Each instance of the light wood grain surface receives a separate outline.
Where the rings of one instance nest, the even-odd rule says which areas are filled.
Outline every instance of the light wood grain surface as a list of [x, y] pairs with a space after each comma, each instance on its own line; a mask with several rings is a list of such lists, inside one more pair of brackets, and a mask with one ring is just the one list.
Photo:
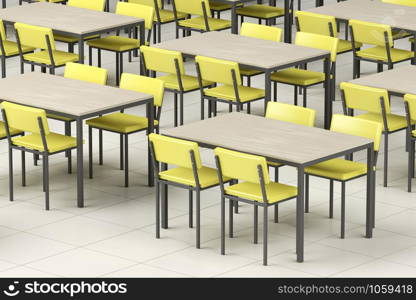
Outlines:
[[4, 9], [0, 9], [0, 19], [11, 22], [19, 22], [51, 28], [54, 30], [80, 35], [84, 35], [93, 32], [114, 28], [120, 26], [127, 26], [143, 20], [141, 19], [109, 13], [62, 5], [44, 2], [39, 2], [25, 5], [12, 7]]
[[244, 65], [266, 69], [272, 69], [280, 66], [291, 65], [302, 60], [315, 58], [327, 55], [327, 51], [312, 48], [297, 46], [292, 44], [282, 43], [252, 38], [224, 32], [210, 32], [202, 34], [194, 35], [189, 37], [162, 42], [153, 46], [164, 49], [179, 51], [185, 54], [206, 56], [226, 60], [234, 61]]
[[223, 147], [230, 149], [263, 156], [274, 159], [290, 162], [296, 165], [306, 164], [345, 151], [371, 143], [369, 139], [333, 132], [318, 128], [308, 127], [247, 114], [234, 112], [201, 121], [170, 129], [162, 130], [162, 134], [183, 139], [190, 140], [209, 145]]
[[413, 7], [384, 3], [379, 0], [348, 0], [348, 1], [327, 5], [321, 7], [310, 9], [309, 11], [336, 17], [336, 18], [348, 20], [353, 19], [389, 25], [395, 28], [416, 32], [416, 7]]
[[10, 101], [21, 104], [40, 108], [51, 111], [59, 112], [75, 116], [82, 116], [102, 111], [123, 105], [126, 105], [151, 98], [150, 95], [92, 83], [70, 79], [58, 76], [34, 72], [16, 76], [12, 76], [0, 80], [0, 100]]

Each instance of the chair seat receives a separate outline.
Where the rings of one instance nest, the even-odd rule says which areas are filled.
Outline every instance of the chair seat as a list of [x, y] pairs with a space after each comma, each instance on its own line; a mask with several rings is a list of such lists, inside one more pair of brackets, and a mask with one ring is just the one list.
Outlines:
[[263, 73], [263, 72], [258, 70], [252, 69], [248, 69], [240, 68], [240, 74], [244, 76], [253, 76], [258, 75]]
[[[178, 183], [190, 186], [196, 187], [193, 170], [189, 168], [178, 167], [164, 171], [158, 173], [161, 179]], [[219, 184], [217, 170], [212, 168], [206, 167], [201, 167], [198, 171], [199, 182], [201, 187], [204, 188], [212, 186]], [[223, 177], [223, 181], [227, 182], [232, 179], [227, 177]]]
[[[407, 128], [407, 121], [405, 116], [402, 116], [394, 114], [387, 114], [387, 123], [389, 128], [389, 132]], [[381, 114], [371, 113], [364, 113], [366, 114], [362, 114], [355, 116], [355, 117], [376, 122], [382, 124], [384, 129], [384, 127], [383, 118]]]
[[365, 175], [367, 172], [367, 164], [364, 163], [351, 161], [338, 158], [330, 160], [305, 168], [305, 173], [343, 181], [348, 180], [361, 175]]
[[284, 165], [285, 164], [273, 162], [267, 162], [268, 165], [274, 167], [279, 167]]
[[47, 118], [49, 118], [62, 121], [75, 121], [75, 120], [70, 118], [58, 115], [52, 114], [47, 113]]
[[[337, 53], [341, 53], [349, 51], [353, 50], [352, 49], [352, 43], [351, 41], [339, 39]], [[356, 42], [355, 45], [356, 45], [356, 49], [362, 47], [362, 43], [360, 43]]]
[[[199, 89], [199, 87], [198, 78], [194, 76], [188, 75], [183, 75], [181, 76], [182, 80], [182, 83], [184, 91], [189, 91]], [[168, 74], [170, 75], [167, 75], [156, 77], [161, 80], [165, 82], [165, 88], [174, 90], [179, 91], [180, 89], [176, 74]], [[213, 82], [205, 81], [205, 79], [202, 83], [204, 87], [209, 86], [213, 84]]]
[[[148, 118], [140, 116], [137, 116], [118, 112], [95, 118], [86, 121], [87, 125], [95, 128], [112, 131], [120, 133], [129, 133], [137, 131], [148, 128]], [[154, 120], [154, 125], [156, 126], [160, 123], [156, 120]]]
[[[214, 97], [220, 99], [232, 101], [236, 101], [235, 91], [233, 86], [228, 85], [224, 85], [216, 87], [203, 90], [206, 96]], [[265, 91], [262, 89], [255, 88], [243, 86], [238, 86], [239, 97], [241, 102], [248, 102], [254, 100], [260, 99], [265, 97]]]
[[[261, 190], [261, 186], [258, 184], [247, 182], [243, 182], [238, 184], [225, 187], [225, 192], [226, 194], [242, 198], [259, 202], [263, 202], [263, 198]], [[275, 182], [271, 182], [266, 185], [266, 191], [268, 203], [274, 203], [291, 198], [296, 197], [297, 195], [297, 188], [293, 186], [283, 184]]]
[[[385, 47], [377, 46], [375, 47], [369, 48], [362, 50], [356, 52], [357, 56], [364, 58], [375, 60], [378, 60], [386, 62], [388, 61], [387, 55]], [[401, 49], [391, 48], [390, 49], [392, 62], [396, 62], [412, 58], [414, 55], [414, 53], [410, 51]]]
[[274, 81], [285, 83], [302, 86], [307, 86], [319, 83], [325, 81], [325, 73], [319, 72], [294, 68], [290, 68], [285, 70], [276, 72], [271, 74], [271, 80]]
[[[3, 43], [4, 48], [6, 57], [11, 56], [13, 56], [19, 54], [17, 43], [12, 41], [4, 40]], [[31, 52], [35, 50], [35, 48], [29, 47], [22, 45], [22, 52], [25, 53]], [[0, 54], [3, 55], [1, 52], [1, 48], [0, 50]]]
[[413, 130], [412, 132], [412, 136], [416, 137], [416, 130]]
[[[78, 54], [70, 53], [58, 50], [53, 50], [52, 52], [55, 64], [55, 66], [60, 66], [64, 65], [69, 62], [75, 62], [79, 61], [79, 58]], [[44, 50], [38, 52], [26, 54], [24, 55], [24, 59], [33, 62], [44, 64], [51, 65], [51, 63], [48, 51]]]
[[214, 1], [209, 1], [209, 5], [211, 10], [214, 11], [221, 11], [230, 10], [232, 7], [232, 5], [230, 4]]
[[[5, 127], [5, 123], [1, 121], [0, 122], [0, 139], [3, 139], [7, 137], [6, 129]], [[22, 131], [12, 128], [10, 128], [10, 135], [12, 136], [17, 135], [23, 133]]]
[[136, 39], [120, 36], [110, 36], [106, 37], [92, 40], [87, 42], [87, 44], [91, 47], [103, 49], [112, 51], [116, 51], [120, 52], [125, 51], [132, 50], [136, 49], [140, 47], [140, 41]]
[[284, 16], [284, 9], [279, 7], [276, 7], [265, 5], [260, 4], [257, 4], [253, 5], [245, 6], [236, 10], [237, 15], [238, 15], [257, 18], [266, 19], [274, 18]]
[[411, 34], [405, 31], [401, 30], [392, 30], [392, 34], [393, 40], [394, 40], [410, 37], [411, 35]]
[[[194, 17], [196, 18], [192, 18], [179, 21], [178, 23], [180, 26], [199, 30], [206, 30], [206, 27], [204, 17]], [[227, 20], [219, 19], [208, 17], [208, 19], [209, 29], [214, 31], [219, 30], [226, 29], [231, 27], [231, 21]]]
[[[67, 1], [65, 0], [48, 0], [48, 2], [55, 3], [59, 3]], [[46, 2], [43, 0], [34, 0], [32, 1], [39, 2]]]
[[[50, 132], [46, 137], [46, 141], [48, 146], [48, 152], [51, 153], [73, 148], [77, 146], [76, 138]], [[27, 136], [17, 137], [13, 138], [12, 141], [14, 145], [24, 147], [28, 149], [36, 150], [40, 151], [44, 151], [44, 148], [41, 136], [37, 134], [32, 134]]]
[[[54, 37], [55, 41], [63, 42], [68, 43], [75, 43], [79, 42], [79, 38], [71, 36], [64, 35], [58, 34], [54, 34]], [[93, 35], [91, 36], [85, 37], [84, 40], [88, 40], [95, 39], [100, 37], [100, 35]]]
[[[161, 9], [159, 10], [160, 22], [163, 23], [167, 23], [171, 22], [175, 20], [174, 12], [170, 10]], [[177, 11], [177, 15], [178, 19], [185, 19], [188, 15], [184, 13], [178, 12]], [[158, 22], [156, 14], [154, 20]]]

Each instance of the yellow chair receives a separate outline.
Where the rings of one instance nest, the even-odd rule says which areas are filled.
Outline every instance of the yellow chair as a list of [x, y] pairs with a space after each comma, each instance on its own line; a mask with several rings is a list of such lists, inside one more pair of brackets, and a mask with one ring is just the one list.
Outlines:
[[415, 150], [416, 132], [415, 128], [416, 120], [416, 95], [406, 94], [404, 97], [405, 103], [404, 101], [406, 111], [407, 129], [407, 139], [408, 147], [407, 145], [408, 153], [408, 192], [412, 192], [412, 180], [415, 176]]
[[[67, 5], [69, 6], [87, 9], [99, 11], [104, 11], [106, 3], [106, 0], [68, 0]], [[58, 42], [66, 43], [68, 46], [68, 52], [74, 52], [74, 47], [79, 41], [80, 40], [76, 37], [60, 34], [54, 34], [54, 37], [55, 41], [60, 41]], [[89, 40], [101, 37], [98, 35], [93, 35], [91, 36], [85, 37], [84, 40]]]
[[[120, 138], [120, 169], [125, 171], [125, 187], [129, 187], [129, 169], [128, 138], [130, 134], [145, 131], [149, 134], [148, 119], [147, 117], [138, 116], [125, 113], [121, 111], [85, 121], [89, 129], [89, 177], [93, 178], [93, 172], [92, 129], [94, 128], [103, 131], [113, 132], [119, 134]], [[120, 88], [148, 94], [154, 96], [154, 104], [155, 110], [154, 125], [157, 133], [159, 130], [159, 125], [164, 93], [164, 82], [161, 80], [133, 74], [123, 73], [121, 79]], [[103, 163], [102, 137], [99, 144], [99, 160], [101, 166]]]
[[407, 121], [405, 116], [403, 116], [391, 113], [390, 106], [390, 101], [388, 91], [384, 89], [375, 88], [344, 82], [342, 82], [340, 86], [341, 90], [341, 96], [343, 103], [344, 114], [349, 115], [354, 115], [354, 110], [365, 111], [365, 112], [354, 117], [371, 121], [381, 124], [383, 128], [384, 144], [384, 186], [387, 187], [388, 171], [388, 138], [390, 134], [407, 129]]
[[[330, 203], [329, 216], [333, 219], [333, 185], [334, 181], [341, 182], [341, 238], [345, 238], [345, 186], [346, 182], [362, 177], [367, 175], [367, 163], [357, 162], [340, 158], [336, 158], [305, 168], [305, 211], [309, 213], [309, 177], [313, 176], [330, 179]], [[379, 150], [382, 131], [382, 125], [378, 122], [347, 116], [335, 114], [332, 118], [331, 126], [330, 130], [333, 131], [367, 138], [374, 141], [374, 155], [377, 156]], [[373, 167], [376, 167], [376, 158]]]
[[[244, 202], [254, 205], [254, 243], [257, 244], [258, 228], [258, 207], [262, 206], [264, 211], [263, 218], [263, 265], [267, 265], [268, 229], [268, 207], [273, 206], [288, 200], [296, 198], [297, 194], [297, 187], [274, 182], [270, 180], [268, 172], [266, 159], [262, 157], [243, 153], [217, 147], [214, 151], [221, 191], [221, 254], [225, 256], [225, 199], [229, 199], [229, 235], [233, 238], [233, 202]], [[240, 181], [238, 183], [225, 187], [222, 178], [227, 177]]]
[[[227, 11], [232, 9], [232, 5], [230, 4], [224, 3], [219, 1], [215, 1], [209, 0], [210, 9], [212, 17], [213, 15], [214, 17], [216, 12], [217, 14], [217, 18], [220, 19], [221, 17], [221, 12]], [[244, 5], [243, 4], [239, 4], [236, 6], [240, 7]]]
[[[10, 201], [13, 201], [13, 149], [22, 151], [22, 182], [25, 186], [25, 152], [28, 152], [43, 156], [43, 187], [45, 194], [45, 208], [49, 211], [49, 156], [55, 154], [75, 149], [77, 146], [76, 138], [51, 132], [49, 129], [45, 111], [43, 110], [15, 104], [8, 102], [2, 102], [2, 113], [9, 145], [9, 193]], [[19, 137], [12, 137], [12, 131], [10, 128], [30, 133], [31, 134]]]
[[[154, 22], [157, 29], [153, 35], [153, 43], [161, 43], [161, 25], [175, 22], [175, 16], [173, 10], [168, 10], [163, 8], [163, 4], [162, 0], [128, 0], [128, 2], [133, 3], [150, 6], [155, 8], [155, 17]], [[177, 12], [177, 19], [182, 20], [188, 17], [188, 14]]]
[[[240, 35], [264, 40], [268, 40], [272, 41], [281, 42], [282, 38], [282, 29], [275, 27], [268, 26], [249, 23], [246, 22], [241, 24]], [[240, 73], [243, 77], [247, 77], [247, 85], [251, 87], [251, 77], [264, 73], [262, 71], [251, 69], [240, 68]]]
[[[174, 126], [176, 127], [178, 124], [183, 125], [184, 119], [184, 111], [183, 98], [184, 94], [198, 90], [199, 86], [198, 78], [194, 76], [185, 74], [184, 64], [182, 55], [180, 52], [161, 49], [145, 46], [140, 47], [141, 56], [141, 60], [144, 65], [145, 72], [152, 71], [154, 76], [157, 76], [156, 72], [160, 72], [168, 74], [156, 77], [164, 82], [166, 90], [174, 93]], [[180, 119], [178, 123], [178, 96], [179, 94], [180, 106]], [[202, 85], [205, 87], [213, 84], [213, 82], [202, 81]]]
[[[303, 97], [303, 106], [307, 107], [307, 88], [316, 85], [324, 83], [326, 78], [325, 73], [316, 71], [308, 70], [300, 68], [291, 68], [272, 73], [271, 78], [274, 85], [274, 101], [277, 101], [277, 83], [289, 84], [294, 86], [294, 104], [297, 105], [298, 99], [298, 88], [302, 89]], [[304, 32], [297, 32], [295, 42], [296, 45], [309, 47], [326, 50], [330, 52], [330, 60], [331, 64], [330, 69], [330, 94], [332, 99], [335, 92], [335, 69], [338, 45], [338, 39], [333, 37]]]
[[[118, 86], [120, 81], [120, 77], [123, 72], [123, 54], [127, 52], [131, 54], [132, 51], [139, 49], [142, 42], [136, 38], [126, 37], [117, 35], [115, 36], [109, 36], [102, 38], [92, 40], [87, 42], [89, 49], [89, 64], [92, 65], [92, 49], [98, 49], [98, 66], [101, 67], [101, 50], [104, 50], [116, 53], [116, 85]], [[145, 27], [148, 31], [148, 35], [144, 44], [149, 45], [152, 32], [155, 10], [152, 6], [123, 2], [117, 2], [116, 14], [124, 15], [132, 17], [144, 19], [145, 23]]]
[[[208, 100], [208, 117], [211, 117], [213, 112], [215, 117], [217, 113], [217, 102], [229, 103], [229, 110], [231, 111], [234, 104], [238, 112], [243, 109], [243, 105], [247, 104], [247, 113], [250, 113], [250, 103], [265, 98], [265, 90], [251, 87], [244, 86], [243, 87], [238, 63], [201, 56], [196, 56], [195, 60], [198, 77], [200, 83], [201, 103], [201, 119], [204, 119], [205, 114], [204, 110], [205, 106], [205, 100]], [[202, 82], [205, 81], [215, 81], [219, 86], [204, 88]]]
[[356, 42], [375, 46], [357, 51], [353, 51], [354, 58], [353, 65], [353, 78], [360, 77], [360, 62], [363, 61], [373, 62], [377, 63], [377, 72], [383, 72], [383, 65], [387, 65], [388, 69], [392, 69], [394, 64], [413, 59], [415, 54], [411, 51], [394, 48], [391, 26], [387, 25], [373, 23], [356, 20], [350, 20], [349, 23], [353, 48]]
[[[155, 183], [156, 189], [156, 238], [160, 238], [160, 188], [164, 187], [167, 198], [167, 190], [169, 185], [185, 189], [189, 191], [189, 227], [193, 228], [193, 191], [196, 195], [196, 248], [200, 248], [200, 192], [219, 185], [219, 181], [216, 170], [202, 165], [198, 144], [197, 143], [164, 136], [156, 134], [149, 134], [150, 146], [154, 168]], [[161, 214], [165, 216], [162, 224], [167, 228], [167, 207], [164, 212], [163, 210]], [[221, 182], [229, 182], [231, 178], [223, 177]], [[174, 165], [175, 167], [168, 170], [166, 165]], [[161, 163], [161, 170], [158, 168]]]
[[[58, 50], [57, 51], [53, 35], [52, 29], [38, 26], [29, 25], [21, 23], [15, 23], [14, 26], [16, 30], [16, 35], [20, 58], [21, 58], [21, 73], [24, 74], [24, 63], [30, 64], [33, 72], [34, 66], [40, 66], [43, 72], [45, 72], [48, 67], [51, 74], [55, 74], [55, 68], [64, 66], [67, 62], [75, 62], [79, 61], [79, 55]], [[33, 53], [23, 53], [23, 47], [32, 47], [40, 50]]]
[[[19, 50], [18, 45], [17, 43], [13, 41], [7, 40], [6, 32], [3, 21], [4, 20], [0, 20], [0, 50], [1, 70], [1, 74], [2, 78], [6, 78], [6, 59], [12, 57], [19, 56]], [[22, 45], [22, 53], [24, 54], [32, 52], [36, 49], [35, 48]]]
[[[231, 21], [219, 19], [211, 18], [210, 5], [208, 0], [195, 0], [191, 1], [187, 0], [173, 0], [173, 10], [175, 15], [176, 29], [176, 38], [179, 38], [179, 30], [183, 30], [184, 37], [186, 34], [190, 35], [191, 31], [202, 32], [214, 31], [218, 31], [227, 29], [231, 28]], [[191, 17], [184, 20], [179, 19], [178, 13], [193, 15], [197, 17]]]
[[[241, 22], [243, 23], [245, 17], [248, 17], [257, 19], [260, 25], [262, 22], [262, 20], [265, 20], [266, 25], [273, 25], [277, 18], [285, 16], [284, 8], [269, 5], [259, 4], [254, 4], [246, 6], [236, 9], [237, 16], [241, 16]], [[294, 1], [290, 0], [289, 9], [292, 14], [293, 8]], [[289, 18], [292, 19], [292, 17]]]

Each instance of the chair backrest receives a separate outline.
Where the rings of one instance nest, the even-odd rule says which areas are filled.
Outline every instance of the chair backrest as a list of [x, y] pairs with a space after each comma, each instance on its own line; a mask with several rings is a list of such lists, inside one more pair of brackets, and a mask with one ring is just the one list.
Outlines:
[[163, 163], [170, 164], [185, 168], [192, 169], [192, 164], [190, 152], [193, 151], [195, 155], [196, 166], [198, 169], [202, 167], [198, 144], [194, 142], [187, 141], [175, 138], [173, 138], [153, 133], [149, 135], [149, 139], [153, 146], [156, 161]]
[[333, 131], [353, 135], [362, 137], [367, 138], [374, 141], [374, 151], [379, 151], [381, 138], [383, 129], [383, 126], [379, 123], [371, 121], [338, 114], [333, 114], [332, 118], [330, 130]]
[[391, 26], [387, 25], [368, 22], [356, 20], [349, 20], [349, 26], [351, 27], [353, 36], [355, 42], [385, 47], [386, 43], [385, 35], [387, 32], [387, 41], [389, 46], [392, 47], [393, 45], [393, 40]]
[[45, 111], [44, 110], [21, 105], [12, 103], [6, 101], [1, 104], [5, 112], [7, 119], [8, 126], [21, 131], [28, 132], [36, 134], [40, 134], [41, 132], [38, 119], [40, 117], [42, 121], [43, 126], [45, 135], [49, 134], [49, 129]]
[[145, 28], [149, 30], [152, 29], [154, 19], [155, 11], [154, 7], [151, 6], [132, 3], [124, 2], [117, 2], [116, 10], [116, 14], [118, 14], [132, 17], [144, 19], [145, 23]]
[[325, 50], [330, 52], [331, 59], [332, 63], [336, 61], [338, 45], [338, 38], [311, 33], [305, 32], [296, 32], [295, 45], [310, 47]]
[[265, 117], [268, 118], [287, 122], [313, 127], [315, 122], [316, 115], [316, 111], [312, 109], [279, 102], [269, 102], [267, 106]]
[[224, 60], [201, 56], [195, 56], [195, 62], [198, 63], [201, 76], [203, 80], [211, 81], [221, 83], [228, 85], [233, 85], [234, 81], [233, 82], [232, 71], [234, 70], [237, 85], [241, 85], [241, 78], [238, 63]]
[[313, 33], [327, 36], [331, 36], [330, 28], [332, 27], [332, 33], [334, 38], [338, 36], [336, 19], [332, 16], [319, 14], [311, 12], [305, 11], [296, 11], [295, 15], [296, 15], [299, 27], [299, 31]]
[[410, 6], [414, 6], [412, 7], [416, 6], [416, 2], [413, 0], [382, 0], [382, 2], [393, 4], [399, 5]]
[[143, 93], [152, 95], [154, 98], [154, 106], [161, 107], [163, 102], [164, 92], [164, 83], [162, 80], [134, 74], [126, 73], [122, 73], [120, 83], [120, 88], [129, 90]]
[[268, 172], [267, 162], [265, 158], [260, 156], [252, 155], [230, 150], [222, 148], [216, 148], [214, 151], [215, 155], [218, 157], [220, 164], [222, 175], [232, 178], [258, 184], [260, 183], [260, 178], [258, 168], [258, 166], [261, 166], [263, 173], [264, 183], [266, 184], [270, 183], [270, 180]]
[[158, 8], [161, 9], [162, 7], [162, 0], [128, 0], [129, 3], [133, 3], [137, 4], [146, 5], [153, 7], [155, 7], [155, 1], [157, 1]]
[[179, 12], [180, 12], [193, 15], [204, 16], [203, 5], [205, 6], [205, 9], [208, 16], [210, 16], [210, 10], [209, 1], [207, 0], [173, 0], [174, 2], [175, 9]]
[[20, 43], [23, 45], [32, 47], [46, 50], [48, 47], [46, 36], [48, 36], [50, 41], [51, 49], [54, 50], [56, 49], [53, 33], [51, 28], [37, 26], [20, 23], [15, 23], [14, 26], [18, 34]]
[[64, 77], [99, 84], [104, 85], [107, 83], [107, 79], [108, 73], [107, 69], [76, 63], [66, 63], [64, 73]]
[[185, 74], [185, 71], [182, 54], [180, 52], [161, 49], [153, 47], [145, 46], [141, 46], [140, 50], [143, 55], [146, 69], [154, 71], [172, 74], [176, 74], [175, 59], [178, 61], [179, 69], [181, 75]]
[[390, 108], [388, 91], [386, 89], [374, 88], [355, 84], [347, 82], [343, 82], [339, 85], [343, 94], [344, 100], [347, 108], [354, 109], [376, 113], [382, 113], [381, 100], [379, 99], [383, 98], [386, 113], [390, 113]]
[[272, 41], [281, 42], [282, 38], [282, 30], [281, 28], [262, 25], [251, 23], [244, 22], [241, 26], [240, 35], [255, 38]]
[[82, 8], [99, 11], [104, 11], [106, 0], [68, 0], [67, 4], [68, 6], [72, 6]]
[[409, 114], [410, 118], [412, 121], [416, 121], [416, 95], [411, 94], [407, 94], [404, 96], [404, 100], [407, 102], [409, 110]]
[[6, 36], [6, 31], [4, 25], [3, 20], [0, 19], [0, 37], [2, 41], [6, 40], [7, 34]]

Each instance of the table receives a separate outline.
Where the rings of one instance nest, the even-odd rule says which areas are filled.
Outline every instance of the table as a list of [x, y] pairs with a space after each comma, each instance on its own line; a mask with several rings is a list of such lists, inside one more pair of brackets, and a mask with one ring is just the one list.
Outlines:
[[66, 35], [75, 37], [79, 39], [79, 50], [80, 62], [84, 63], [84, 39], [89, 36], [127, 28], [135, 28], [140, 27], [140, 42], [143, 44], [145, 40], [144, 20], [126, 16], [103, 12], [64, 5], [44, 2], [30, 4], [3, 9], [0, 10], [0, 18], [7, 24], [12, 24], [18, 22], [51, 28], [54, 33]]
[[[197, 142], [200, 146], [209, 148], [222, 147], [233, 150], [266, 157], [268, 161], [283, 163], [297, 168], [298, 176], [297, 182], [298, 192], [296, 210], [296, 245], [297, 261], [302, 262], [304, 257], [304, 168], [313, 164], [362, 150], [367, 149], [367, 162], [368, 166], [367, 183], [366, 228], [366, 237], [371, 239], [374, 221], [375, 189], [374, 171], [372, 167], [374, 159], [373, 142], [365, 138], [338, 133], [322, 129], [284, 122], [247, 114], [234, 112], [171, 129], [162, 130], [162, 134], [169, 136]], [[162, 226], [167, 227], [167, 200], [164, 193], [162, 193]]]
[[194, 56], [199, 55], [237, 62], [242, 67], [259, 70], [265, 73], [265, 108], [271, 97], [271, 86], [270, 75], [275, 71], [292, 67], [302, 64], [320, 60], [324, 60], [324, 69], [326, 74], [325, 93], [325, 127], [329, 128], [332, 112], [331, 89], [329, 77], [329, 52], [323, 50], [284, 43], [281, 43], [237, 35], [224, 32], [209, 32], [203, 34], [167, 41], [154, 45], [154, 47], [170, 50], [179, 51], [188, 56]]
[[[84, 207], [83, 164], [83, 120], [104, 114], [139, 105], [146, 105], [149, 122], [148, 134], [153, 132], [153, 97], [149, 95], [145, 94], [97, 84], [41, 73], [34, 72], [21, 75], [8, 77], [0, 80], [0, 100], [7, 101], [29, 106], [43, 109], [50, 113], [75, 119], [76, 123], [77, 153], [77, 201], [78, 207]], [[153, 186], [153, 171], [149, 152], [148, 159], [148, 175], [149, 185]]]

